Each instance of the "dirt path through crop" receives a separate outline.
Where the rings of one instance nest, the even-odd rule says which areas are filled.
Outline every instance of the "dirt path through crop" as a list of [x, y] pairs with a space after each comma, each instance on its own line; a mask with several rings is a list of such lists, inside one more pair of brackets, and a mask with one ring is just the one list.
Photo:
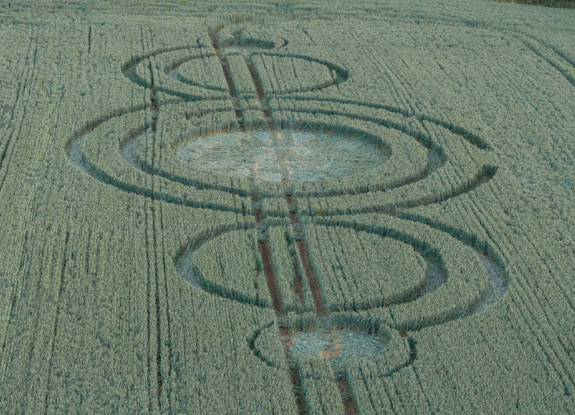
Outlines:
[[[280, 316], [284, 314], [277, 281], [271, 259], [270, 247], [265, 237], [262, 237], [258, 244], [268, 288], [276, 315]], [[235, 88], [232, 75], [226, 58], [222, 51], [217, 38], [217, 32], [212, 32], [210, 36], [228, 86], [236, 117], [240, 131], [245, 132], [245, 127], [242, 108], [240, 106], [240, 99]], [[318, 317], [327, 317], [321, 294], [320, 287], [309, 260], [309, 253], [305, 241], [300, 238], [296, 242], [305, 273], [313, 295], [316, 310]], [[275, 131], [272, 115], [264, 90], [251, 57], [247, 53], [244, 57], [266, 120], [267, 128], [270, 132]], [[298, 219], [287, 166], [283, 158], [278, 156], [278, 161], [282, 168], [282, 184], [284, 188], [284, 196], [290, 209], [289, 215], [292, 226], [297, 226]], [[296, 367], [290, 367], [290, 374], [299, 414], [307, 415], [307, 409]], [[340, 378], [339, 383], [345, 415], [354, 415], [358, 413], [354, 403], [349, 397], [349, 386], [345, 378]], [[300, 277], [301, 274], [295, 267], [298, 262], [294, 257], [294, 269], [295, 273], [294, 292], [303, 301], [303, 281]], [[263, 232], [266, 226], [264, 216], [261, 208], [256, 208], [254, 214], [259, 231]], [[252, 202], [256, 203], [261, 202], [255, 184], [253, 187]], [[292, 342], [287, 339], [284, 343], [284, 350], [288, 356]]]
[[[309, 260], [309, 253], [304, 239], [297, 239], [297, 244], [300, 256], [313, 296], [317, 315], [322, 318], [327, 316], [321, 295], [320, 287]], [[244, 58], [253, 81], [262, 110], [267, 122], [267, 127], [271, 132], [276, 130], [272, 116], [272, 112], [265, 95], [264, 89], [251, 57], [247, 54]], [[289, 209], [290, 224], [297, 227], [298, 219], [287, 166], [284, 159], [280, 157], [279, 162], [283, 166], [282, 182], [285, 192], [285, 199]], [[275, 306], [282, 301], [276, 301], [276, 296], [280, 296], [276, 286], [276, 280], [271, 266], [269, 248], [266, 243], [259, 243], [265, 270], [268, 262], [270, 271], [266, 271], [266, 278], [269, 274], [268, 283], [277, 314], [281, 314], [281, 305]], [[339, 389], [346, 415], [354, 415], [358, 414], [355, 404], [350, 398], [348, 393], [350, 389], [346, 379], [342, 376], [338, 383], [343, 386]], [[296, 368], [291, 368], [291, 377], [296, 395], [299, 413], [303, 415], [307, 413], [301, 389], [300, 381], [297, 375]], [[303, 299], [302, 287], [304, 282], [298, 278], [300, 273], [295, 269], [294, 291], [299, 298]], [[257, 220], [262, 221], [262, 215], [256, 215]], [[289, 347], [285, 347], [287, 353], [289, 353]], [[294, 260], [294, 265], [298, 262]]]
[[233, 80], [226, 57], [223, 55], [217, 39], [217, 32], [212, 32], [210, 35], [214, 49], [218, 58], [224, 74], [229, 90], [231, 96], [234, 109], [236, 117], [240, 131], [245, 132], [245, 128], [242, 110], [239, 103], [239, 99], [234, 85]]
[[[266, 281], [276, 315], [280, 316], [283, 315], [283, 310], [281, 298], [279, 293], [277, 280], [273, 268], [268, 241], [264, 238], [263, 240], [258, 242], [258, 247], [262, 260]], [[226, 59], [222, 52], [217, 39], [217, 32], [212, 32], [210, 36], [227, 82], [230, 94], [234, 107], [236, 118], [240, 131], [245, 132], [245, 125], [238, 95], [233, 83], [233, 79]], [[262, 86], [259, 80], [254, 66], [250, 59], [246, 58], [247, 65], [255, 85], [258, 96], [262, 105], [268, 128], [272, 132], [274, 129], [270, 108], [265, 104], [266, 101]], [[290, 367], [290, 376], [293, 386], [293, 390], [299, 414], [303, 415], [307, 415], [307, 411], [304, 397], [302, 393], [300, 381], [298, 377], [296, 367]], [[265, 227], [263, 214], [261, 209], [255, 209], [254, 214], [259, 231], [263, 231]], [[254, 190], [252, 194], [252, 203], [260, 202], [257, 189], [254, 185]], [[283, 345], [287, 356], [291, 345], [289, 341], [285, 341]], [[282, 328], [278, 334], [283, 338], [282, 334]], [[285, 184], [285, 180], [281, 181]]]

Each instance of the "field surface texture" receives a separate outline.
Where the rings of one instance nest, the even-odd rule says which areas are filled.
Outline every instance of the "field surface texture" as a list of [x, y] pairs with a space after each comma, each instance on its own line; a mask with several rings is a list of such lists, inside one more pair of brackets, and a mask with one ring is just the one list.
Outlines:
[[0, 414], [257, 414], [266, 415], [495, 414], [575, 414], [575, 11], [471, 0], [305, 2], [79, 1], [15, 0], [0, 5]]

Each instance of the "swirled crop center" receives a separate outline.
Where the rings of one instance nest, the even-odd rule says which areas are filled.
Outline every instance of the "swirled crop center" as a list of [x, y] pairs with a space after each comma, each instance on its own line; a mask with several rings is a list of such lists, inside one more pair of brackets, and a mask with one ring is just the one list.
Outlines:
[[290, 355], [295, 358], [307, 360], [317, 359], [318, 357], [327, 358], [332, 358], [340, 360], [352, 359], [360, 357], [365, 357], [369, 358], [370, 356], [384, 353], [386, 349], [386, 344], [382, 339], [377, 336], [370, 335], [362, 331], [356, 331], [323, 328], [315, 331], [299, 331], [291, 336], [292, 345], [290, 349]]
[[264, 131], [233, 132], [202, 137], [176, 148], [176, 156], [184, 162], [192, 163], [194, 168], [213, 171], [218, 173], [240, 178], [253, 178], [255, 182], [279, 182], [283, 180], [298, 181], [311, 181], [329, 178], [335, 178], [372, 169], [381, 165], [389, 158], [382, 148], [374, 143], [349, 135], [310, 131], [288, 130]]

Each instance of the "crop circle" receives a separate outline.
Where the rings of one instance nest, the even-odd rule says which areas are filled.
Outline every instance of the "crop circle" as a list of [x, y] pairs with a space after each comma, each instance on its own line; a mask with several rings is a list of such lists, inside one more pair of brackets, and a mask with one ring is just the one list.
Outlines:
[[240, 178], [253, 178], [256, 183], [261, 181], [280, 182], [284, 179], [292, 181], [312, 181], [320, 179], [336, 178], [350, 174], [370, 170], [384, 163], [389, 157], [384, 147], [354, 136], [315, 131], [285, 130], [274, 131], [256, 130], [257, 131], [222, 133], [200, 138], [181, 145], [176, 150], [176, 155], [181, 161], [192, 164], [195, 168]]
[[384, 353], [386, 349], [386, 344], [380, 337], [368, 334], [363, 331], [345, 329], [323, 328], [323, 329], [312, 331], [298, 331], [291, 336], [292, 345], [290, 349], [290, 356], [305, 360], [310, 360], [321, 358], [344, 360], [353, 359], [359, 356], [369, 358], [370, 356]]

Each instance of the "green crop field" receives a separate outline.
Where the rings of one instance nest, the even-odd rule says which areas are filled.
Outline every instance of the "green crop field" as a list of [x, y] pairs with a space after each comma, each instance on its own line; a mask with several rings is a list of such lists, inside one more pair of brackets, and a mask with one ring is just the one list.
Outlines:
[[476, 0], [241, 1], [143, 0], [13, 0], [0, 2], [0, 414], [378, 415], [383, 414], [575, 414], [575, 10]]

